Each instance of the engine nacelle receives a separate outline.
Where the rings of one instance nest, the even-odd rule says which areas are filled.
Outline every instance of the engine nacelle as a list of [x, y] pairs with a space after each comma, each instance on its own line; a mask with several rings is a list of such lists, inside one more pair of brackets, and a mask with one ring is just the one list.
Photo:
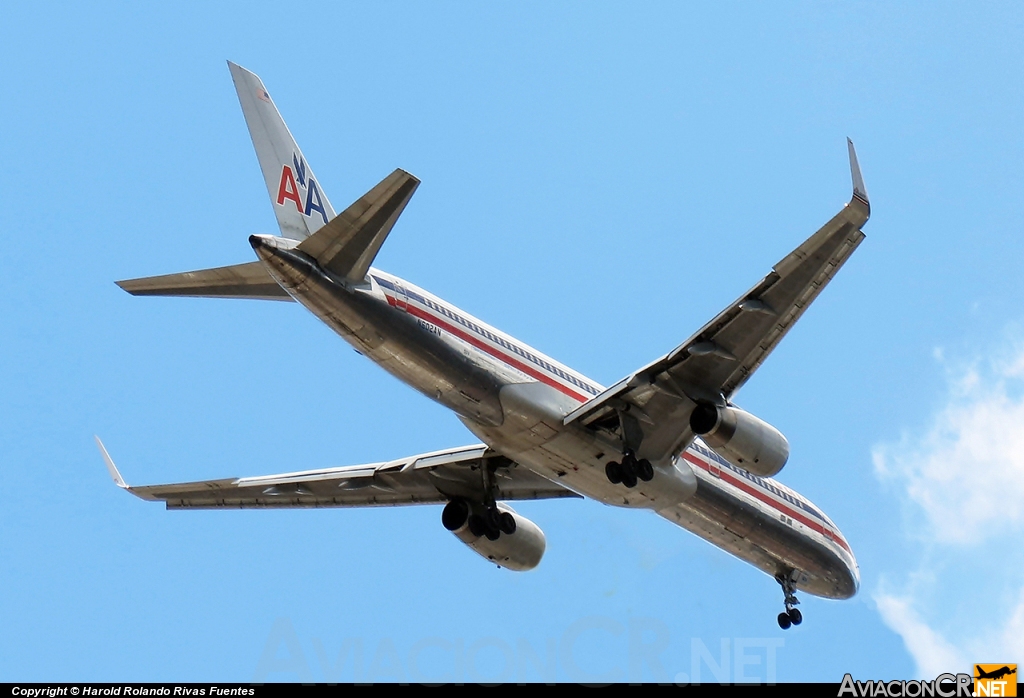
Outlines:
[[474, 533], [474, 528], [480, 528], [479, 520], [471, 522], [471, 517], [485, 515], [483, 511], [476, 511], [474, 506], [462, 499], [453, 499], [445, 507], [442, 513], [442, 524], [469, 547], [481, 556], [502, 567], [515, 571], [526, 571], [535, 568], [540, 562], [546, 548], [546, 539], [541, 529], [531, 521], [515, 512], [512, 508], [502, 503], [496, 504], [500, 513], [510, 515], [514, 521], [513, 533], [502, 532], [491, 528], [492, 537], [497, 534], [494, 541], [484, 533]]
[[789, 457], [789, 444], [783, 434], [771, 425], [749, 413], [734, 407], [719, 407], [709, 404], [699, 404], [693, 411], [690, 418], [690, 425], [694, 432], [731, 464], [761, 476], [770, 477], [781, 471]]

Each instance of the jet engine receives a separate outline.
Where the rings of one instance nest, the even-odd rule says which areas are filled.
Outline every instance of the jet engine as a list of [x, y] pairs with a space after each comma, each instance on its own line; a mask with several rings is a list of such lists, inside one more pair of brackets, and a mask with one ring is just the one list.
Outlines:
[[493, 510], [477, 506], [463, 499], [456, 498], [449, 501], [442, 513], [442, 524], [476, 553], [502, 567], [515, 571], [525, 571], [533, 569], [539, 564], [546, 548], [546, 539], [541, 529], [531, 521], [520, 515], [503, 503], [498, 503]]
[[747, 412], [731, 406], [719, 407], [709, 404], [699, 404], [693, 411], [690, 418], [691, 429], [731, 464], [761, 476], [770, 477], [780, 472], [788, 460], [789, 444], [783, 434], [769, 424]]

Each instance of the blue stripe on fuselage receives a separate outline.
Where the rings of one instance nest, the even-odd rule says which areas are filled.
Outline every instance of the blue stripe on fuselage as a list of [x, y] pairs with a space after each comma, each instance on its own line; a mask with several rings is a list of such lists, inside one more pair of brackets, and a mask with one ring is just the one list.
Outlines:
[[600, 388], [586, 382], [544, 359], [533, 354], [521, 346], [485, 328], [455, 312], [449, 307], [444, 306], [404, 286], [400, 292], [391, 281], [378, 276], [372, 276], [381, 286], [397, 294], [401, 293], [409, 301], [413, 301], [455, 323], [477, 336], [497, 345], [536, 366], [551, 375], [582, 389], [591, 395], [600, 394]]
[[711, 449], [705, 447], [695, 440], [688, 448], [713, 461], [721, 467], [725, 468], [735, 475], [746, 479], [760, 488], [814, 516], [821, 521], [826, 521], [823, 515], [814, 508], [802, 500], [776, 486], [773, 481], [756, 475], [748, 471], [733, 465]]

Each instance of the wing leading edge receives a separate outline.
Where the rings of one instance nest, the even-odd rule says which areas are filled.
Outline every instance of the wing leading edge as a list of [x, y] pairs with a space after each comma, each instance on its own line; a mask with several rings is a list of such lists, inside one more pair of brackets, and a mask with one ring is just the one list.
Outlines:
[[592, 425], [619, 414], [631, 414], [643, 432], [644, 451], [650, 459], [673, 456], [693, 438], [688, 421], [695, 404], [702, 402], [724, 405], [758, 368], [842, 266], [865, 237], [860, 229], [869, 218], [870, 207], [853, 144], [848, 138], [853, 194], [848, 204], [826, 224], [775, 265], [769, 274], [678, 347], [623, 379], [565, 417], [564, 423], [579, 422]]
[[443, 503], [455, 497], [481, 499], [485, 480], [482, 470], [486, 468], [494, 486], [495, 499], [503, 501], [574, 497], [578, 495], [521, 467], [481, 444], [411, 456], [392, 461], [253, 477], [229, 478], [194, 482], [147, 486], [130, 486], [123, 479], [100, 439], [95, 439], [113, 480], [120, 487], [145, 500], [165, 502], [167, 509], [281, 508], [345, 507]]

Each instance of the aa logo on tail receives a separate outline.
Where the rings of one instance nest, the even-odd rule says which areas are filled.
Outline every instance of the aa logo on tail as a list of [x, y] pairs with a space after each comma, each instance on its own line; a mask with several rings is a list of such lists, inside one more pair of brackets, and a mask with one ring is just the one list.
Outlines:
[[291, 201], [299, 213], [309, 217], [314, 211], [320, 214], [325, 225], [328, 221], [318, 186], [312, 176], [307, 176], [307, 166], [302, 158], [293, 153], [293, 165], [284, 164], [282, 170], [277, 199], [277, 204], [284, 206], [286, 201]]
[[974, 696], [990, 696], [1009, 697], [1017, 695], [1017, 664], [974, 664], [974, 681], [975, 685]]

